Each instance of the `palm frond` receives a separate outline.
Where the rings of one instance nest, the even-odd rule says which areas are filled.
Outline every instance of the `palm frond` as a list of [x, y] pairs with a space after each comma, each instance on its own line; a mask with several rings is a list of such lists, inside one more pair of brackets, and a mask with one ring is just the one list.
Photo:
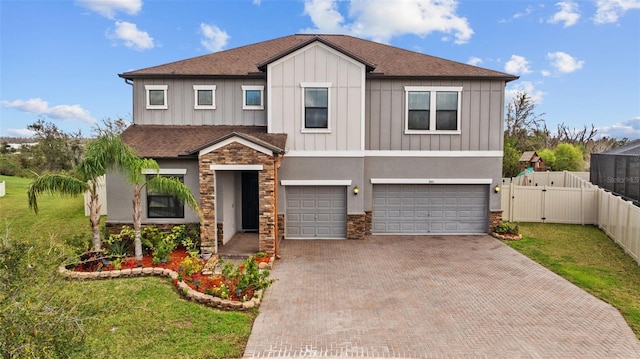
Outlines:
[[44, 193], [49, 193], [53, 194], [57, 193], [63, 196], [75, 196], [82, 195], [89, 187], [88, 183], [75, 177], [69, 175], [53, 174], [46, 174], [37, 177], [36, 179], [31, 182], [27, 191], [29, 208], [33, 210], [37, 214], [38, 210], [37, 197]]

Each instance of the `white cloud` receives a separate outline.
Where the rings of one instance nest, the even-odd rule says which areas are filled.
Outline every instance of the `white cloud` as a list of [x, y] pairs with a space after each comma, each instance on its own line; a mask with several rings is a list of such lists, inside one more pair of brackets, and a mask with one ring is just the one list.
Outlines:
[[578, 70], [582, 68], [585, 62], [584, 60], [578, 60], [570, 55], [566, 53], [558, 51], [559, 52], [548, 53], [547, 58], [551, 61], [551, 65], [557, 72], [562, 73], [570, 73]]
[[376, 2], [374, 7], [369, 0], [349, 0], [347, 14], [349, 21], [346, 21], [338, 6], [338, 0], [306, 0], [304, 13], [310, 17], [316, 28], [302, 30], [302, 32], [343, 33], [369, 38], [381, 42], [389, 42], [392, 37], [408, 34], [412, 34], [423, 37], [435, 32], [445, 33], [443, 40], [447, 41], [449, 35], [453, 35], [455, 43], [460, 44], [468, 42], [473, 33], [467, 19], [459, 16], [456, 12], [458, 3], [454, 0], [421, 0], [387, 1]]
[[468, 61], [467, 60], [467, 64], [471, 65], [476, 66], [482, 63], [484, 61], [480, 58], [476, 57], [470, 57]]
[[201, 40], [201, 45], [205, 47], [208, 51], [215, 52], [222, 50], [226, 46], [228, 41], [230, 37], [226, 32], [216, 27], [218, 26], [201, 23], [200, 26], [200, 30], [203, 36]]
[[556, 3], [556, 4], [560, 9], [553, 17], [548, 20], [549, 23], [558, 23], [562, 22], [564, 23], [563, 27], [568, 27], [572, 26], [576, 24], [580, 17], [580, 13], [578, 9], [578, 4], [572, 1], [564, 1]]
[[599, 127], [597, 128], [599, 136], [603, 136], [610, 137], [618, 139], [627, 138], [631, 140], [640, 138], [640, 116], [638, 116], [621, 123], [617, 123], [610, 126]]
[[513, 85], [509, 85], [505, 91], [505, 103], [510, 103], [516, 95], [518, 93], [526, 92], [531, 98], [534, 103], [538, 105], [543, 103], [543, 98], [546, 93], [536, 89], [534, 83], [527, 81], [523, 81]]
[[117, 12], [123, 12], [130, 15], [135, 15], [139, 13], [142, 7], [142, 0], [77, 0], [77, 3], [82, 6], [96, 12], [105, 17], [106, 17], [112, 20]]
[[15, 109], [20, 111], [34, 114], [47, 116], [55, 119], [68, 120], [79, 120], [91, 124], [95, 124], [97, 121], [92, 117], [88, 111], [84, 109], [79, 105], [60, 105], [49, 107], [49, 103], [39, 98], [34, 98], [25, 101], [21, 100], [7, 101], [1, 101], [2, 106]]
[[527, 16], [533, 12], [533, 8], [532, 6], [528, 6], [525, 10], [524, 12], [520, 12], [513, 15], [512, 17], [513, 19], [517, 19], [522, 17], [526, 17]]
[[597, 11], [593, 21], [598, 24], [612, 23], [616, 23], [620, 17], [624, 15], [628, 10], [640, 9], [640, 0], [596, 0]]
[[505, 72], [512, 74], [526, 74], [531, 73], [528, 62], [525, 57], [517, 55], [512, 55], [510, 60], [505, 64]]
[[31, 137], [35, 135], [35, 131], [30, 130], [25, 128], [26, 129], [6, 129], [5, 131], [9, 134], [16, 137]]
[[140, 51], [154, 48], [155, 46], [153, 38], [146, 32], [138, 29], [136, 24], [123, 21], [116, 21], [115, 25], [116, 27], [115, 31], [111, 34], [107, 36], [113, 38], [123, 41], [125, 46]]

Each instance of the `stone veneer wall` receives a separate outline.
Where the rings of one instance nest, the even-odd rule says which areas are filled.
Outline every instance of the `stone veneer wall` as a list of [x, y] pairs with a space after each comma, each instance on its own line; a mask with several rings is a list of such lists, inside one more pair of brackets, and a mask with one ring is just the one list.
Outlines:
[[223, 223], [217, 223], [217, 236], [218, 248], [223, 245], [224, 232]]
[[275, 158], [236, 142], [234, 142], [199, 157], [200, 191], [200, 200], [203, 213], [203, 221], [201, 225], [201, 241], [203, 250], [207, 249], [213, 252], [215, 242], [218, 237], [215, 217], [216, 211], [216, 195], [215, 191], [216, 185], [215, 172], [209, 167], [213, 164], [220, 165], [245, 165], [250, 164], [263, 165], [263, 170], [258, 171], [259, 195], [259, 250], [265, 252], [270, 256], [274, 256], [276, 209], [274, 162]]
[[372, 233], [372, 211], [365, 211], [365, 220], [364, 227], [365, 225], [364, 231], [365, 235], [371, 235]]
[[502, 219], [503, 211], [499, 210], [501, 211], [492, 211], [490, 212], [489, 223], [489, 233], [493, 232], [495, 227], [496, 227], [502, 224]]
[[365, 234], [366, 222], [366, 214], [347, 214], [347, 239], [364, 239]]

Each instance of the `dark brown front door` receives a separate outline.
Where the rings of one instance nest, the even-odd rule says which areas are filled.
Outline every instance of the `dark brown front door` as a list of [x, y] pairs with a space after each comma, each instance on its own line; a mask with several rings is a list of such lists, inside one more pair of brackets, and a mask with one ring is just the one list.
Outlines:
[[242, 229], [246, 231], [258, 231], [259, 227], [258, 210], [259, 206], [258, 185], [258, 171], [244, 171], [241, 176], [242, 186]]

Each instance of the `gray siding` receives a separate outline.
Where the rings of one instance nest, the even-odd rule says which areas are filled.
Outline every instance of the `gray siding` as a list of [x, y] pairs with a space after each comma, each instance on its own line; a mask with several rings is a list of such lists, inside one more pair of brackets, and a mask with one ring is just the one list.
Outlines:
[[[156, 80], [136, 79], [134, 83], [133, 116], [135, 124], [146, 125], [247, 125], [266, 126], [266, 102], [264, 110], [243, 110], [242, 85], [264, 85], [266, 81], [259, 80], [205, 79], [172, 79]], [[146, 109], [146, 96], [145, 85], [167, 85], [168, 109]], [[195, 102], [193, 85], [215, 85], [215, 109], [194, 109]], [[266, 100], [266, 86], [265, 86], [264, 103]]]
[[[106, 177], [106, 184], [108, 196], [107, 207], [108, 205], [108, 212], [107, 221], [118, 223], [132, 223], [132, 208], [133, 186], [128, 183], [125, 177], [122, 173], [114, 171], [109, 171]], [[179, 169], [186, 169], [187, 171], [184, 177], [185, 184], [190, 188], [196, 199], [199, 203], [199, 185], [198, 164], [197, 160], [158, 160], [161, 169], [166, 169], [170, 168]], [[146, 192], [144, 189], [141, 197], [142, 217], [142, 223], [199, 223], [199, 216], [187, 206], [185, 206], [185, 218], [173, 218], [161, 219], [155, 218], [149, 219], [147, 216], [147, 209]]]
[[[362, 102], [365, 71], [364, 65], [320, 43], [314, 43], [273, 63], [268, 66], [269, 86], [269, 99], [271, 124], [269, 129], [270, 133], [288, 133], [287, 149], [298, 151], [362, 151], [362, 122], [364, 107]], [[331, 83], [329, 113], [331, 133], [303, 133], [303, 92], [300, 83]]]
[[[299, 158], [292, 157], [284, 159], [278, 173], [278, 180], [352, 180], [352, 185], [347, 188], [347, 214], [363, 214], [363, 195], [354, 195], [352, 190], [356, 185], [361, 189], [363, 185], [364, 163], [364, 158]], [[278, 209], [280, 213], [285, 213], [285, 188], [278, 183], [279, 187], [278, 192]]]
[[[407, 157], [365, 157], [364, 185], [361, 192], [362, 196], [365, 200], [364, 205], [365, 212], [372, 209], [372, 189], [371, 178], [395, 178], [418, 179], [492, 179], [492, 184], [488, 186], [492, 189], [497, 185], [502, 185], [501, 171], [502, 165], [502, 157], [477, 157], [473, 158], [453, 157], [437, 157], [429, 158]], [[489, 210], [501, 210], [501, 201], [500, 194], [491, 190], [489, 197]]]
[[[365, 142], [367, 150], [378, 150], [473, 151], [493, 151], [502, 150], [502, 134], [504, 98], [504, 81], [481, 81], [437, 80], [409, 81], [368, 79], [366, 89], [366, 123]], [[404, 134], [405, 112], [404, 106], [405, 86], [463, 86], [462, 98], [460, 134]]]

